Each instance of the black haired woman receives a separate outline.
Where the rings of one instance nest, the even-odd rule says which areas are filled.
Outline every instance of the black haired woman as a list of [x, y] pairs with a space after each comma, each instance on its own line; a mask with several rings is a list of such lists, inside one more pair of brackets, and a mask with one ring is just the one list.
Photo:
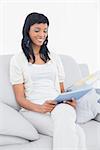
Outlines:
[[75, 109], [76, 103], [75, 99], [66, 103], [57, 104], [54, 100], [59, 94], [59, 93], [64, 92], [64, 72], [62, 64], [59, 56], [53, 53], [49, 52], [47, 47], [48, 39], [48, 31], [49, 23], [48, 19], [45, 15], [38, 13], [31, 13], [26, 17], [25, 22], [23, 27], [22, 50], [20, 53], [12, 57], [10, 65], [10, 78], [13, 88], [15, 94], [16, 100], [21, 107], [20, 111], [22, 115], [30, 121], [35, 127], [39, 133], [51, 136], [53, 136], [53, 150], [78, 150], [85, 149], [85, 138], [83, 130], [75, 123], [76, 119], [76, 114]]

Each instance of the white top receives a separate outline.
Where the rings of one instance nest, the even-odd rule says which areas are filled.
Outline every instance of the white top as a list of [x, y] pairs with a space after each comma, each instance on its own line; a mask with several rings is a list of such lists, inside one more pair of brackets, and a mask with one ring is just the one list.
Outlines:
[[44, 64], [34, 64], [28, 63], [28, 62], [23, 52], [20, 52], [20, 53], [12, 57], [10, 65], [10, 80], [12, 84], [12, 85], [17, 84], [24, 83], [25, 87], [25, 94], [26, 98], [30, 100], [40, 104], [44, 102], [46, 100], [54, 99], [60, 92], [59, 82], [64, 82], [64, 78], [65, 76], [62, 64], [59, 56], [54, 54], [55, 53], [50, 54], [50, 56], [51, 60], [48, 63]]
[[35, 103], [41, 104], [45, 102], [44, 101], [48, 100], [52, 100], [57, 96], [59, 95], [59, 92], [56, 90], [55, 85], [56, 74], [55, 67], [54, 67], [52, 62], [50, 60], [48, 63], [44, 64], [29, 64], [28, 68], [29, 72], [32, 82], [32, 91], [29, 96], [28, 94], [27, 100], [28, 99], [29, 99]]

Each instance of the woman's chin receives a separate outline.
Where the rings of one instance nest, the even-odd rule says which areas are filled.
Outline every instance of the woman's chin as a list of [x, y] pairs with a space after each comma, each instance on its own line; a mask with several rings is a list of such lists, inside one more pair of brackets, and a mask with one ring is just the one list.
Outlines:
[[39, 46], [42, 46], [43, 44], [43, 42], [40, 42], [35, 45]]

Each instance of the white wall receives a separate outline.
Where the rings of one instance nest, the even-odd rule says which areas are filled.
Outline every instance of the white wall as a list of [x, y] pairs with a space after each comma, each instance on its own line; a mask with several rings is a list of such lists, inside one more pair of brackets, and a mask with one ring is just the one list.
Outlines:
[[8, 0], [1, 0], [0, 3], [0, 54], [5, 54], [16, 53], [20, 51], [21, 49], [20, 44], [22, 36], [21, 34], [22, 30], [23, 23], [26, 16], [28, 14], [35, 11], [37, 12], [44, 13], [48, 17], [50, 22], [49, 33], [49, 41], [48, 46], [49, 50], [54, 51], [57, 53], [61, 53], [73, 56], [76, 60], [77, 62], [82, 63], [86, 63], [90, 66], [90, 71], [93, 72], [99, 69], [100, 69], [100, 50], [99, 52], [100, 44], [100, 26], [100, 18], [99, 20], [100, 14], [100, 5], [99, 0], [61, 0], [63, 1], [57, 0], [59, 1], [53, 0], [49, 1], [49, 0], [44, 1], [42, 0], [18, 0], [14, 1]]

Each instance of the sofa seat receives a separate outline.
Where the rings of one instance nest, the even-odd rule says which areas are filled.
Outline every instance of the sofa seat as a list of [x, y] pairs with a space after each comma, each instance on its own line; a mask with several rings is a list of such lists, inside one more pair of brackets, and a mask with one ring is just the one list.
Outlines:
[[22, 144], [18, 144], [10, 145], [0, 146], [0, 150], [52, 150], [52, 137], [47, 136], [45, 135], [41, 135], [40, 133], [40, 137], [39, 140], [34, 141], [27, 143]]
[[[52, 150], [52, 137], [51, 137], [44, 135], [40, 134], [40, 139], [38, 140], [27, 143], [21, 144], [8, 145], [4, 146], [0, 146], [0, 150]], [[83, 129], [85, 133], [86, 137], [87, 150], [100, 150], [100, 140], [99, 142], [100, 136], [100, 123], [96, 121], [92, 120], [84, 124], [80, 124], [80, 125]]]
[[83, 129], [85, 133], [86, 139], [87, 148], [89, 148], [86, 150], [100, 150], [100, 123], [94, 120], [92, 120], [84, 124], [79, 125], [83, 128]]

